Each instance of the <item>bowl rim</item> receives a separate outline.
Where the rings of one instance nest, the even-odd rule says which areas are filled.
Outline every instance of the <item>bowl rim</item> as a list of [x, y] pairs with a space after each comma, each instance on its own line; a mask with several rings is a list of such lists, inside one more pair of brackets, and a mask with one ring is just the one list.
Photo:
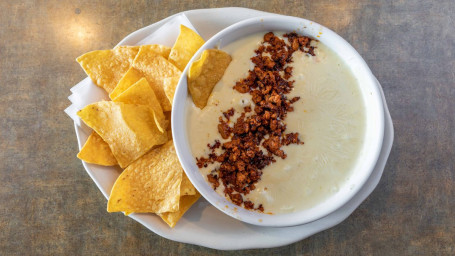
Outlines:
[[[207, 41], [194, 55], [188, 63], [183, 72], [176, 89], [173, 102], [171, 121], [173, 138], [177, 155], [184, 170], [190, 180], [196, 188], [207, 201], [221, 211], [228, 215], [237, 219], [254, 225], [278, 227], [291, 226], [308, 223], [324, 217], [338, 209], [355, 196], [370, 176], [379, 157], [384, 134], [384, 113], [382, 100], [379, 89], [374, 76], [365, 61], [355, 49], [343, 38], [329, 29], [315, 22], [297, 17], [285, 16], [261, 16], [244, 20], [234, 24], [220, 31]], [[307, 35], [315, 30], [324, 31], [324, 35], [329, 37], [337, 42], [342, 44], [347, 50], [352, 52], [354, 58], [363, 69], [362, 73], [367, 76], [368, 84], [368, 89], [373, 91], [371, 93], [375, 100], [367, 102], [373, 107], [377, 114], [375, 117], [378, 125], [376, 135], [372, 140], [371, 152], [366, 153], [367, 160], [363, 161], [367, 163], [367, 167], [353, 189], [349, 192], [343, 198], [332, 205], [314, 215], [304, 216], [300, 213], [306, 211], [299, 211], [287, 214], [277, 214], [271, 215], [247, 210], [240, 206], [235, 205], [225, 198], [215, 192], [202, 176], [195, 164], [194, 158], [188, 145], [186, 133], [186, 118], [185, 116], [188, 93], [186, 80], [189, 67], [191, 63], [198, 59], [204, 50], [219, 45], [221, 39], [226, 36], [251, 26], [260, 26], [264, 31], [271, 31], [271, 29], [266, 29], [263, 24], [278, 24], [284, 22], [302, 25], [300, 32]], [[283, 31], [295, 31], [295, 29], [284, 29]], [[367, 103], [363, 93], [362, 98], [365, 104]], [[342, 58], [346, 63], [349, 68], [353, 67]], [[236, 38], [228, 42], [233, 42], [242, 36]], [[367, 128], [365, 128], [365, 138], [367, 135]]]

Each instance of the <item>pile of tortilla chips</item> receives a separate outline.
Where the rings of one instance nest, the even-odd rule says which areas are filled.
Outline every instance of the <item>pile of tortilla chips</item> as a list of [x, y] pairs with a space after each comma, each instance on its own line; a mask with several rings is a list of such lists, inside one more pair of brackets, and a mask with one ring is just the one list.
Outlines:
[[76, 58], [81, 66], [94, 83], [108, 93], [111, 101], [102, 101], [91, 104], [79, 111], [78, 115], [93, 131], [78, 155], [80, 159], [89, 163], [107, 166], [118, 165], [124, 169], [112, 188], [107, 209], [110, 212], [124, 211], [127, 215], [131, 213], [156, 213], [172, 228], [183, 215], [198, 199], [200, 195], [186, 176], [178, 160], [174, 147], [170, 130], [170, 114], [174, 92], [182, 72], [190, 59], [205, 41], [197, 33], [181, 25], [180, 35], [172, 49], [163, 45], [120, 46], [110, 50], [93, 51]]

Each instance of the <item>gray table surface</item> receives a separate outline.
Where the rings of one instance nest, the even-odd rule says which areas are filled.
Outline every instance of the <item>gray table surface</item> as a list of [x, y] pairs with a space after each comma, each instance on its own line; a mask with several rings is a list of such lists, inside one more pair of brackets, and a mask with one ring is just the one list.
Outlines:
[[[455, 98], [455, 4], [453, 0], [429, 1], [330, 1], [233, 1], [101, 1], [0, 1], [0, 255], [72, 255], [76, 254], [97, 255], [113, 254], [132, 255], [150, 254], [156, 255], [455, 255], [455, 120], [454, 116]], [[78, 150], [72, 122], [62, 111], [69, 105], [67, 97], [72, 86], [86, 76], [74, 59], [81, 54], [91, 50], [110, 48], [131, 32], [178, 12], [190, 9], [239, 6], [310, 19], [329, 27], [350, 42], [364, 58], [383, 86], [395, 127], [395, 142], [381, 182], [368, 199], [344, 222], [333, 228], [291, 245], [271, 249], [225, 252], [175, 242], [159, 237], [131, 219], [119, 214], [107, 214], [105, 199], [85, 171], [76, 156]]]

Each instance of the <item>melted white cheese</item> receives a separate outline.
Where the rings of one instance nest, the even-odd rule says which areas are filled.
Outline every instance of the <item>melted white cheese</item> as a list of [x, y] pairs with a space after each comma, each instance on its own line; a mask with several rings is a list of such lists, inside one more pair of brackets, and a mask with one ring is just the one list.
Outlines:
[[[275, 157], [277, 161], [263, 169], [263, 174], [255, 189], [243, 199], [251, 201], [257, 205], [262, 204], [266, 212], [270, 212], [275, 214], [292, 212], [311, 208], [336, 193], [347, 180], [359, 154], [363, 142], [365, 125], [365, 111], [358, 84], [349, 69], [335, 53], [321, 43], [315, 42], [315, 57], [299, 52], [293, 54], [293, 75], [290, 80], [295, 80], [293, 91], [287, 95], [289, 99], [295, 96], [301, 96], [300, 100], [294, 103], [294, 112], [289, 112], [285, 122], [287, 126], [286, 133], [298, 132], [304, 145], [289, 145], [281, 148], [287, 155], [286, 159]], [[248, 71], [254, 67], [250, 60], [263, 38], [263, 32], [242, 39], [230, 44], [222, 49], [230, 54], [233, 59], [222, 78], [215, 87], [206, 106], [202, 111], [191, 103], [187, 114], [187, 130], [190, 146], [194, 157], [207, 156], [209, 152], [207, 144], [211, 144], [217, 139], [224, 142], [217, 130], [218, 118], [225, 111], [233, 107], [236, 114], [230, 120], [235, 121], [245, 106], [250, 105], [254, 108], [249, 94], [241, 94], [232, 88], [238, 80], [247, 77]], [[199, 170], [204, 177], [220, 164], [215, 164]], [[216, 191], [224, 196], [222, 184]]]

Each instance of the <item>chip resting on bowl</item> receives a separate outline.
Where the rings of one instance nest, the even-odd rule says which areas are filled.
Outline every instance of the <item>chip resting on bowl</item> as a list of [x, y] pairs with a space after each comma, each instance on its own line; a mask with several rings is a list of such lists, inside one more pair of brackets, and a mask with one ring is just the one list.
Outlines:
[[122, 103], [120, 102], [102, 101], [88, 105], [78, 112], [78, 116], [90, 127], [96, 131], [110, 147], [113, 154], [119, 163], [120, 167], [124, 168], [150, 150], [153, 146], [163, 144], [168, 141], [167, 134], [160, 131], [157, 126], [154, 119], [153, 113], [148, 106]]
[[174, 45], [171, 50], [169, 57], [170, 62], [174, 64], [178, 68], [183, 71], [186, 66], [191, 58], [204, 43], [204, 40], [194, 31], [190, 29], [183, 25], [180, 25], [180, 33]]
[[222, 77], [226, 69], [229, 65], [232, 59], [230, 55], [220, 50], [214, 49], [204, 50], [200, 59], [192, 63], [188, 73], [188, 88], [193, 100], [194, 104], [201, 109], [205, 107], [213, 89], [217, 83]]
[[119, 46], [110, 50], [99, 50], [86, 53], [76, 59], [76, 60], [96, 85], [104, 89], [107, 93], [111, 93], [123, 75], [127, 72], [139, 50], [139, 46]]
[[125, 169], [115, 183], [112, 189], [107, 208], [108, 212], [116, 212], [120, 211], [141, 213], [146, 212], [159, 213], [179, 211], [180, 189], [182, 181], [183, 170], [181, 167], [174, 148], [173, 141], [169, 141], [164, 145], [153, 149]]

